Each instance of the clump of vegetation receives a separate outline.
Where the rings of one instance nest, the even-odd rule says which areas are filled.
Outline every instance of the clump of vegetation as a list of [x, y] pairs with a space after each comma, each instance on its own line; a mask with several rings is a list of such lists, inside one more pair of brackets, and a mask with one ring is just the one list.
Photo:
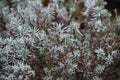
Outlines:
[[[105, 7], [106, 3], [102, 0], [28, 0], [30, 1], [24, 0], [6, 0], [1, 2], [1, 13], [0, 20], [1, 24], [0, 31], [0, 65], [0, 79], [3, 80], [110, 80], [119, 78], [119, 72], [120, 64], [119, 66], [120, 40], [119, 35], [117, 35], [115, 31], [118, 33], [119, 20], [116, 16], [115, 20], [111, 20], [111, 15]], [[114, 29], [117, 25], [117, 30]]]

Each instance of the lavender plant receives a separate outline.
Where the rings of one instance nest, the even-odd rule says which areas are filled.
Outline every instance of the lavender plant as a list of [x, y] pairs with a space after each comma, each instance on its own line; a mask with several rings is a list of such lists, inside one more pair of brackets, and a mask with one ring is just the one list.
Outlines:
[[[110, 18], [111, 14], [103, 7], [107, 4], [102, 0], [76, 0], [72, 1], [62, 0], [46, 0], [45, 2], [42, 0], [19, 0], [16, 4], [17, 8], [16, 9], [8, 4], [9, 8], [3, 6], [2, 11], [4, 15], [4, 19], [7, 20], [5, 26], [7, 30], [3, 32], [5, 32], [5, 38], [1, 34], [0, 41], [0, 65], [1, 63], [0, 70], [1, 68], [0, 75], [0, 79], [7, 80], [34, 80], [32, 79], [39, 80], [80, 80], [78, 79], [85, 80], [99, 80], [106, 79], [105, 75], [108, 73], [111, 68], [110, 66], [114, 64], [114, 59], [118, 55], [119, 51], [117, 41], [112, 42], [115, 38], [110, 35], [109, 27], [111, 26]], [[85, 21], [85, 29], [81, 29], [80, 24]], [[79, 19], [76, 21], [75, 16]], [[67, 4], [70, 3], [70, 5]], [[82, 4], [82, 9], [81, 7]]]

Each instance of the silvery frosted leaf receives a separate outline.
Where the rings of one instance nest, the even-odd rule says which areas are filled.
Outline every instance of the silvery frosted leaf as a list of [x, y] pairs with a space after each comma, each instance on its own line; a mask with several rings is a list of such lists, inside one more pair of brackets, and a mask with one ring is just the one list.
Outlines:
[[80, 56], [80, 50], [76, 50], [72, 53], [74, 53], [74, 57], [77, 58], [81, 57]]
[[113, 53], [111, 54], [114, 58], [118, 53], [118, 51], [116, 50], [111, 52]]
[[64, 2], [64, 0], [51, 0], [56, 3], [60, 2]]
[[102, 80], [102, 78], [97, 76], [93, 77], [93, 80]]
[[19, 67], [16, 65], [15, 64], [12, 68], [14, 69], [14, 73], [18, 72], [19, 71]]
[[27, 56], [29, 52], [27, 48], [22, 49], [22, 53], [21, 51], [23, 57], [27, 57]]
[[20, 37], [22, 38], [17, 39], [17, 42], [24, 45], [25, 44], [24, 39], [25, 38]]
[[[56, 30], [60, 31], [62, 33], [63, 31], [62, 31], [63, 24], [61, 23], [56, 24]], [[62, 32], [61, 31], [62, 31]]]
[[57, 78], [57, 80], [65, 80], [62, 78]]
[[69, 57], [69, 58], [74, 56], [73, 53], [69, 52], [69, 54], [68, 52], [66, 56]]
[[21, 80], [22, 80], [24, 76], [23, 75], [19, 75], [18, 79]]
[[59, 46], [58, 48], [57, 46], [57, 50], [62, 51], [60, 52], [64, 52], [64, 47], [63, 46]]
[[47, 67], [43, 69], [46, 75], [47, 74], [49, 73], [49, 69]]
[[11, 44], [13, 47], [17, 46], [17, 41], [15, 40], [14, 39], [11, 43]]
[[83, 12], [84, 17], [85, 16], [88, 16], [88, 13], [91, 12], [89, 11], [93, 9], [98, 1], [99, 0], [84, 0], [84, 3], [86, 8], [85, 12]]
[[48, 7], [44, 8], [42, 11], [43, 14], [41, 16], [45, 21], [46, 24], [51, 22], [55, 17], [53, 16], [55, 15], [54, 8], [52, 8], [52, 7], [48, 5]]
[[64, 68], [66, 66], [61, 62], [57, 63], [59, 64], [60, 68]]
[[100, 74], [104, 71], [105, 67], [104, 65], [100, 65], [98, 64], [95, 69], [95, 72], [99, 74]]
[[53, 80], [53, 76], [46, 76], [42, 79], [45, 80]]
[[100, 58], [104, 59], [105, 57], [105, 53], [103, 49], [101, 48], [97, 49], [95, 51], [97, 54], [97, 58], [99, 61]]
[[60, 17], [64, 19], [65, 21], [67, 18], [67, 14], [66, 16], [67, 12], [66, 10], [63, 6], [63, 8], [57, 9], [58, 17]]
[[113, 55], [112, 57], [109, 53], [108, 56], [106, 58], [106, 62], [105, 63], [106, 65], [110, 65], [113, 61]]
[[62, 39], [72, 36], [69, 34], [63, 34], [65, 33], [59, 35], [60, 37], [60, 39]]
[[8, 54], [9, 53], [11, 49], [10, 45], [6, 45], [5, 48], [5, 53]]
[[47, 37], [46, 33], [43, 29], [41, 32], [41, 39], [45, 39], [43, 38]]
[[98, 2], [98, 0], [85, 0], [84, 2], [86, 7], [89, 8], [93, 7], [97, 4], [95, 3]]

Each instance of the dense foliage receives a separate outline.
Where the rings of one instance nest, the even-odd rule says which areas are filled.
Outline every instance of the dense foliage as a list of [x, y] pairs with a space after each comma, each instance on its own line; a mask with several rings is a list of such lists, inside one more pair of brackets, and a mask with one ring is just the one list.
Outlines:
[[106, 2], [102, 0], [1, 0], [0, 3], [0, 80], [109, 80], [118, 79], [120, 76], [120, 64], [119, 60], [120, 54], [119, 56], [120, 50], [120, 18], [117, 13], [117, 10], [115, 10], [116, 17], [112, 18], [110, 12], [105, 8]]

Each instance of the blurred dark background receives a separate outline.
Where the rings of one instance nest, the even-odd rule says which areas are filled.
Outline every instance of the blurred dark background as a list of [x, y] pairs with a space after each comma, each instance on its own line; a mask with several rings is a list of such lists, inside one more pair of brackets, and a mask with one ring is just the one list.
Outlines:
[[107, 3], [106, 7], [114, 16], [114, 9], [117, 9], [118, 13], [120, 13], [120, 0], [105, 0]]

